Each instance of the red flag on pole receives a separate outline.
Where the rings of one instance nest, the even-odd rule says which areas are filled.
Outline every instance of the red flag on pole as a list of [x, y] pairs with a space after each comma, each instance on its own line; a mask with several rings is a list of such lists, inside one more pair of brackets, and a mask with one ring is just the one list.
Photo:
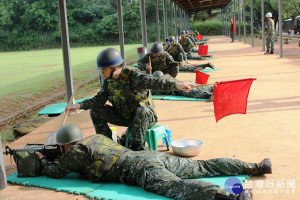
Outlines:
[[233, 28], [234, 30], [233, 31], [235, 35], [236, 32], [236, 25], [235, 14], [233, 17]]
[[196, 73], [196, 78], [195, 82], [198, 84], [207, 84], [208, 79], [210, 75], [204, 73], [197, 70]]
[[215, 86], [214, 87], [214, 110], [216, 121], [217, 122], [224, 117], [228, 115], [239, 113], [244, 114], [246, 113], [247, 105], [247, 100], [250, 88], [252, 83], [257, 78], [248, 78], [250, 79], [245, 79], [229, 81], [221, 82], [217, 82]]

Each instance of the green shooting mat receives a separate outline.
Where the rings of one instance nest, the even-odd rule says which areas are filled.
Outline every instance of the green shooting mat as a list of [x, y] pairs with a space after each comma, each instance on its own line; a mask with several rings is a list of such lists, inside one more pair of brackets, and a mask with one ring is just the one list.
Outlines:
[[[63, 113], [67, 105], [66, 101], [65, 103], [52, 104], [42, 109], [37, 113], [40, 115], [49, 115], [53, 114], [54, 115]], [[93, 97], [89, 97], [85, 98], [75, 101], [75, 103], [78, 103], [90, 98], [91, 98]]]
[[[208, 67], [202, 70], [199, 71], [202, 72], [210, 72], [215, 71], [220, 69], [222, 68], [213, 68], [215, 69], [209, 68]], [[189, 71], [178, 71], [181, 73], [193, 73], [195, 72]]]
[[152, 99], [157, 100], [163, 100], [178, 101], [209, 101], [209, 99], [205, 99], [195, 98], [182, 96], [170, 95], [152, 95]]
[[[99, 199], [114, 200], [165, 200], [169, 199], [169, 198], [145, 191], [141, 187], [135, 186], [131, 186], [120, 183], [93, 183], [85, 179], [82, 179], [78, 173], [70, 173], [65, 177], [61, 179], [57, 179], [49, 178], [45, 176], [36, 177], [32, 177], [18, 178], [16, 173], [7, 177], [7, 182], [14, 184], [22, 185], [30, 187], [37, 187], [49, 189], [54, 190], [60, 192], [66, 192], [72, 194], [84, 195], [89, 198]], [[204, 178], [196, 179], [213, 183], [220, 186], [224, 188], [226, 180], [231, 177], [237, 177], [243, 184], [248, 178], [249, 180], [249, 175], [239, 175], [237, 176], [232, 176], [216, 177]]]

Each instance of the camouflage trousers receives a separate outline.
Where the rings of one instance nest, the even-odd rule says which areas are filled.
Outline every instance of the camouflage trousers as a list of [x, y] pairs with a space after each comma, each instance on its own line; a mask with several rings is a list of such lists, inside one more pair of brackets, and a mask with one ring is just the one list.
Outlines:
[[178, 62], [183, 62], [184, 60], [184, 58], [183, 53], [180, 53], [177, 55], [178, 56], [173, 59]]
[[188, 53], [187, 55], [187, 59], [194, 60], [201, 60], [202, 58], [202, 56], [197, 55], [199, 54], [192, 53]]
[[270, 36], [266, 38], [266, 40], [267, 52], [275, 51], [274, 50], [274, 35], [268, 35]]
[[208, 66], [209, 66], [209, 63], [205, 64], [201, 64], [197, 65], [191, 64], [184, 64], [184, 66], [179, 66], [179, 71], [188, 71], [195, 72], [193, 71], [200, 68], [204, 68], [203, 69]]
[[[177, 78], [176, 77], [179, 72], [179, 65], [178, 67], [177, 63], [173, 63], [169, 65], [168, 68], [162, 70], [163, 74], [168, 74], [172, 76], [173, 78]], [[153, 74], [155, 71], [152, 71]]]
[[208, 99], [212, 96], [214, 91], [214, 87], [212, 86], [202, 86], [204, 87], [193, 88], [188, 92], [183, 91], [179, 90], [175, 90], [174, 93], [176, 95], [180, 96], [184, 96], [188, 97], [204, 99]]
[[230, 36], [232, 40], [233, 43], [234, 41], [234, 32], [232, 30], [230, 33]]
[[194, 160], [187, 158], [182, 158], [166, 154], [161, 152], [149, 151], [142, 151], [130, 153], [122, 164], [123, 169], [120, 177], [120, 181], [126, 184], [133, 185], [137, 185], [143, 188], [147, 191], [151, 192], [171, 198], [181, 200], [195, 200], [199, 199], [208, 200], [214, 200], [217, 192], [224, 195], [230, 195], [226, 190], [212, 183], [199, 180], [190, 180], [198, 178], [217, 176], [232, 176], [241, 174], [245, 174], [245, 169], [249, 168], [255, 171], [259, 168], [257, 164], [244, 162], [236, 159], [225, 158], [206, 160]]
[[193, 47], [192, 50], [193, 53], [198, 53], [198, 48]]
[[99, 106], [99, 109], [90, 109], [90, 115], [95, 128], [97, 134], [101, 134], [111, 139], [112, 139], [112, 132], [108, 125], [110, 123], [115, 125], [129, 127], [131, 130], [131, 135], [130, 142], [136, 144], [144, 144], [145, 140], [144, 140], [147, 130], [153, 126], [157, 121], [157, 116], [155, 112], [151, 108], [146, 106], [142, 106], [138, 107], [134, 115], [131, 119], [126, 119], [111, 106], [109, 105], [105, 105], [103, 106]]

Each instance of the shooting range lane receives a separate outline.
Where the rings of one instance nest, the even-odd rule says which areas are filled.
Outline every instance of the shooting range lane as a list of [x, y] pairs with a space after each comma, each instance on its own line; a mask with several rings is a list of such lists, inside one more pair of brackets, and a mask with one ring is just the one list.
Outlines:
[[[300, 137], [299, 133], [300, 127], [300, 98], [299, 94], [300, 88], [300, 70], [296, 63], [288, 59], [280, 59], [278, 54], [266, 56], [260, 51], [261, 47], [256, 47], [238, 42], [231, 44], [229, 38], [224, 36], [211, 36], [208, 41], [209, 49], [214, 50], [213, 56], [219, 58], [210, 61], [216, 67], [221, 69], [210, 73], [209, 83], [247, 78], [256, 78], [251, 87], [248, 100], [248, 107], [246, 115], [237, 114], [226, 117], [216, 123], [213, 111], [213, 103], [208, 102], [184, 101], [168, 101], [154, 100], [159, 119], [158, 124], [168, 125], [172, 132], [173, 141], [181, 139], [199, 139], [205, 142], [201, 153], [192, 159], [207, 159], [223, 157], [239, 159], [252, 162], [260, 162], [264, 157], [269, 157], [273, 164], [273, 174], [258, 178], [250, 178], [253, 182], [253, 187], [255, 199], [271, 200], [276, 199], [295, 199], [300, 195], [300, 191], [296, 189], [296, 194], [274, 193], [256, 193], [255, 180], [263, 180], [265, 185], [267, 180], [274, 181], [275, 189], [278, 180], [289, 180], [294, 180], [297, 186], [300, 182], [300, 177], [295, 174], [300, 174], [299, 143]], [[18, 200], [31, 199], [86, 199], [82, 196], [76, 196], [44, 189], [12, 185], [8, 184], [7, 188], [0, 192], [0, 199], [14, 199]], [[21, 148], [27, 143], [43, 143], [49, 134], [57, 130], [62, 120], [62, 116], [59, 116], [25, 136], [9, 145], [13, 148]], [[67, 118], [66, 124], [73, 123], [81, 128], [85, 136], [96, 133], [89, 116], [89, 111], [84, 111]], [[177, 79], [187, 81], [195, 81], [195, 73], [179, 73]], [[14, 173], [16, 169], [10, 170], [11, 166], [8, 156], [4, 156], [7, 175]], [[117, 132], [119, 136], [126, 128], [117, 126]], [[198, 63], [203, 64], [209, 61], [201, 61], [189, 61], [194, 64]], [[166, 150], [161, 147], [161, 141], [159, 141], [159, 150]]]

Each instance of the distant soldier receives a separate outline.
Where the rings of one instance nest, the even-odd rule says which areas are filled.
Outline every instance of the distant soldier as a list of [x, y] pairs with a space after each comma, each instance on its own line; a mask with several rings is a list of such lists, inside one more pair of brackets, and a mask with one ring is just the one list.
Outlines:
[[194, 72], [197, 70], [201, 70], [207, 67], [214, 69], [214, 66], [210, 63], [197, 65], [191, 64], [188, 63], [186, 53], [185, 53], [181, 44], [177, 43], [175, 37], [173, 36], [171, 36], [168, 38], [169, 44], [165, 49], [165, 51], [169, 53], [173, 58], [176, 61], [180, 62], [184, 62], [182, 66], [181, 64], [179, 67], [179, 71], [190, 71]]
[[230, 36], [232, 40], [231, 43], [235, 42], [234, 41], [234, 30], [233, 21], [231, 18], [230, 23]]
[[270, 54], [274, 54], [274, 40], [275, 32], [274, 21], [271, 19], [272, 15], [269, 11], [266, 15], [267, 20], [267, 24], [266, 28], [267, 34], [266, 42], [267, 50], [264, 54], [266, 55]]
[[[201, 60], [202, 58], [202, 57], [196, 54], [191, 53], [193, 52], [194, 45], [192, 41], [187, 37], [186, 38], [186, 33], [187, 32], [183, 31], [181, 33], [181, 40], [180, 38], [179, 42], [182, 46], [184, 50], [187, 54], [187, 58], [193, 60]], [[199, 51], [197, 50], [196, 50], [197, 52]], [[195, 52], [195, 49], [194, 50]]]
[[138, 68], [143, 71], [147, 71], [153, 73], [158, 70], [163, 72], [164, 74], [168, 74], [175, 78], [177, 75], [179, 71], [179, 65], [184, 65], [180, 62], [176, 62], [173, 58], [168, 52], [164, 51], [163, 52], [163, 47], [161, 43], [160, 42], [156, 42], [151, 46], [150, 53], [145, 54], [137, 63], [139, 65]]
[[[157, 94], [155, 93], [166, 95], [170, 95], [181, 96], [190, 97], [194, 98], [207, 99], [211, 102], [213, 101], [213, 98], [214, 86], [204, 86], [200, 87], [192, 88], [189, 92], [179, 91], [181, 90], [176, 90], [169, 92], [161, 92], [156, 89], [153, 89], [151, 90], [152, 94]], [[176, 82], [180, 82], [179, 80], [169, 77], [163, 75], [163, 73], [159, 71], [155, 71], [157, 72], [153, 73], [153, 77], [163, 78], [171, 80]], [[196, 83], [192, 83], [192, 84], [197, 85]]]

